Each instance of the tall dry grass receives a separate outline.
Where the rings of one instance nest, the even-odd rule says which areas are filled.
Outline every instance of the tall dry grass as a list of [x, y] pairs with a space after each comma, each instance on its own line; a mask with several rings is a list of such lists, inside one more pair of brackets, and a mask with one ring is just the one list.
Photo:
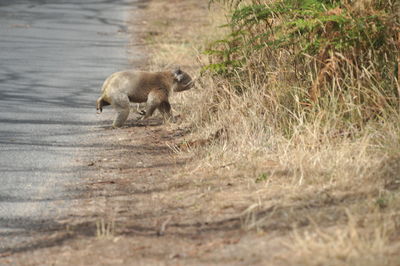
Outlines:
[[[286, 23], [291, 14], [272, 13], [266, 17], [257, 17], [252, 25], [233, 20], [233, 14], [249, 6], [256, 6], [264, 11], [280, 2], [294, 2], [273, 0], [248, 1], [213, 1], [209, 11], [191, 9], [200, 18], [192, 28], [188, 21], [181, 39], [176, 43], [164, 35], [153, 43], [159, 51], [153, 58], [152, 65], [183, 64], [189, 67], [191, 74], [202, 75], [194, 90], [175, 97], [176, 111], [181, 114], [181, 122], [172, 126], [191, 128], [192, 133], [186, 144], [195, 159], [189, 172], [195, 176], [207, 176], [232, 177], [249, 180], [257, 189], [257, 198], [244, 213], [244, 228], [270, 230], [272, 222], [282, 224], [291, 232], [290, 246], [295, 255], [288, 262], [293, 264], [320, 265], [396, 265], [399, 261], [400, 245], [400, 114], [398, 65], [399, 61], [399, 3], [394, 1], [365, 0], [351, 1], [310, 1], [327, 3], [325, 9], [314, 14], [321, 21], [305, 26], [313, 29], [308, 32], [296, 33]], [[340, 38], [339, 34], [355, 21], [365, 21], [364, 30], [359, 40]], [[274, 47], [272, 43], [282, 37], [278, 30], [292, 34], [294, 43]], [[323, 40], [324, 44], [305, 51], [304, 45]], [[333, 46], [328, 41], [348, 41], [347, 46]], [[257, 16], [248, 8], [249, 20]], [[253, 39], [269, 31], [268, 37]], [[378, 44], [369, 38], [383, 38]], [[274, 213], [267, 212], [272, 205]], [[218, 27], [228, 23], [230, 27]]]

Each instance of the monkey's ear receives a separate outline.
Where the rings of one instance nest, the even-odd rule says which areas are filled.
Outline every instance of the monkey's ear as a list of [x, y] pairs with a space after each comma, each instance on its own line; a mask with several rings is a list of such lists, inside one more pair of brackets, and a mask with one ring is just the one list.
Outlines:
[[173, 74], [177, 74], [178, 75], [182, 73], [181, 68], [180, 70], [180, 66], [179, 66], [175, 68], [174, 69], [172, 72]]
[[183, 74], [180, 68], [181, 67], [178, 67], [174, 70], [173, 71], [174, 79], [179, 82], [181, 82], [183, 79]]

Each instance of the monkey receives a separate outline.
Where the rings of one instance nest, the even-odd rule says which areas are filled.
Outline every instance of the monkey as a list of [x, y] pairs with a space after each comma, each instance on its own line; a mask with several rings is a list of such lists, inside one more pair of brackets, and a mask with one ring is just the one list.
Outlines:
[[157, 108], [165, 119], [172, 117], [171, 106], [168, 99], [171, 91], [178, 92], [184, 91], [193, 87], [193, 80], [187, 73], [178, 68], [172, 71], [153, 72], [126, 70], [111, 74], [104, 82], [101, 91], [101, 95], [96, 102], [96, 109], [101, 113], [104, 106], [111, 105], [118, 114], [112, 124], [113, 128], [121, 127], [127, 119], [130, 111], [129, 102], [140, 103], [146, 102], [146, 110], [142, 114], [142, 119], [146, 119], [152, 115]]

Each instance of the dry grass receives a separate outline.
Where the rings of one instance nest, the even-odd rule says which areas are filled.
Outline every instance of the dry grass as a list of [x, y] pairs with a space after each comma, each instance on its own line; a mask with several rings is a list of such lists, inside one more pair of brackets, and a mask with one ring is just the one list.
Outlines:
[[322, 230], [316, 226], [312, 230], [300, 235], [301, 234], [294, 233], [295, 245], [294, 253], [298, 264], [313, 265], [397, 265], [399, 261], [398, 249], [400, 245], [389, 242], [392, 235], [396, 230], [395, 226], [391, 220], [387, 221], [383, 218], [373, 222], [370, 226], [377, 226], [372, 230], [361, 228], [357, 223], [357, 219], [353, 217], [350, 213], [347, 213], [349, 220], [348, 225], [330, 230]]
[[[379, 105], [381, 118], [367, 122], [354, 120], [364, 107], [343, 89], [335, 88], [345, 95], [331, 95], [317, 107], [302, 112], [301, 96], [309, 91], [298, 82], [291, 86], [292, 75], [282, 75], [282, 69], [287, 69], [287, 54], [282, 54], [275, 62], [281, 62], [282, 66], [264, 67], [269, 71], [259, 75], [250, 63], [244, 70], [252, 73], [227, 78], [217, 77], [205, 72], [194, 90], [175, 97], [175, 112], [180, 114], [181, 121], [169, 126], [188, 128], [192, 131], [183, 143], [174, 149], [192, 157], [193, 161], [182, 176], [190, 176], [194, 186], [204, 187], [207, 181], [214, 188], [219, 186], [219, 193], [207, 194], [208, 210], [224, 209], [229, 202], [241, 207], [242, 213], [237, 213], [244, 229], [268, 232], [278, 231], [288, 235], [287, 245], [294, 255], [287, 259], [287, 265], [398, 265], [400, 250], [400, 120], [398, 109], [386, 104], [374, 82], [359, 84], [353, 80], [349, 84], [357, 85], [357, 93], [366, 92]], [[224, 23], [226, 11], [223, 6], [215, 6], [210, 10], [206, 10], [207, 1], [179, 1], [178, 10], [169, 13], [160, 18], [160, 23], [154, 22], [154, 33], [149, 37], [152, 53], [150, 60], [151, 68], [156, 69], [178, 64], [195, 76], [199, 75], [201, 67], [209, 63], [210, 58], [201, 53], [210, 41], [220, 38], [226, 29], [217, 27]], [[171, 10], [175, 6], [167, 1], [155, 1], [151, 4]], [[222, 182], [236, 186], [228, 193], [223, 193]], [[372, 67], [363, 71], [364, 82], [375, 71]], [[259, 67], [265, 58], [261, 55], [257, 58], [250, 58]], [[239, 94], [236, 89], [238, 84], [247, 89]], [[176, 13], [185, 12], [186, 16], [177, 20]], [[343, 119], [348, 113], [353, 114], [350, 122]], [[265, 74], [269, 76], [268, 83], [262, 78]], [[310, 73], [322, 73], [315, 69], [310, 69]], [[349, 67], [350, 76], [357, 76]]]

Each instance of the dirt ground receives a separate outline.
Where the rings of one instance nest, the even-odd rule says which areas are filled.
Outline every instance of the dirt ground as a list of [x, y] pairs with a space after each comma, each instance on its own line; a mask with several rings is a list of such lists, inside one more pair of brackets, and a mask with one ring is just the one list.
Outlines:
[[[281, 252], [286, 250], [284, 243], [280, 239], [286, 237], [277, 231], [269, 233], [253, 231], [249, 232], [243, 229], [246, 217], [240, 214], [248, 208], [248, 202], [230, 196], [239, 191], [255, 189], [233, 178], [201, 178], [191, 175], [183, 175], [178, 173], [186, 173], [185, 164], [192, 159], [182, 154], [174, 154], [173, 147], [183, 141], [189, 132], [184, 127], [163, 125], [161, 117], [157, 116], [147, 121], [137, 121], [138, 116], [132, 115], [124, 128], [113, 130], [109, 128], [114, 114], [110, 108], [99, 117], [101, 126], [92, 131], [93, 137], [85, 144], [93, 147], [90, 153], [78, 154], [76, 162], [85, 169], [79, 174], [84, 177], [84, 185], [71, 185], [71, 190], [81, 190], [82, 197], [75, 200], [68, 216], [55, 221], [53, 226], [42, 232], [37, 232], [36, 240], [22, 247], [0, 255], [0, 265], [214, 265], [247, 265], [266, 264], [277, 265], [285, 261]], [[146, 30], [146, 9], [140, 9], [142, 21], [134, 21], [130, 23], [144, 25], [135, 33], [144, 39], [140, 43], [145, 43], [148, 36]], [[146, 62], [134, 62], [144, 69]], [[148, 48], [142, 46], [143, 52]]]
[[[114, 130], [104, 127], [94, 140], [90, 141], [93, 147], [106, 147], [95, 149], [95, 153], [82, 156], [77, 162], [87, 165], [85, 186], [79, 188], [85, 196], [77, 201], [68, 219], [56, 221], [59, 226], [45, 233], [34, 243], [35, 247], [1, 255], [0, 264], [21, 265], [213, 265], [248, 265], [265, 264], [267, 256], [270, 265], [277, 265], [282, 259], [279, 254], [284, 248], [283, 242], [276, 241], [283, 237], [278, 233], [268, 233], [247, 232], [242, 229], [243, 219], [238, 215], [247, 205], [239, 202], [221, 201], [225, 196], [237, 191], [237, 181], [215, 179], [199, 180], [194, 176], [183, 176], [176, 174], [182, 170], [188, 158], [176, 155], [171, 148], [182, 140], [186, 133], [184, 129], [169, 130], [160, 117], [156, 117], [147, 121], [136, 121], [133, 117], [125, 128]], [[105, 114], [106, 122], [111, 123], [112, 111]]]

